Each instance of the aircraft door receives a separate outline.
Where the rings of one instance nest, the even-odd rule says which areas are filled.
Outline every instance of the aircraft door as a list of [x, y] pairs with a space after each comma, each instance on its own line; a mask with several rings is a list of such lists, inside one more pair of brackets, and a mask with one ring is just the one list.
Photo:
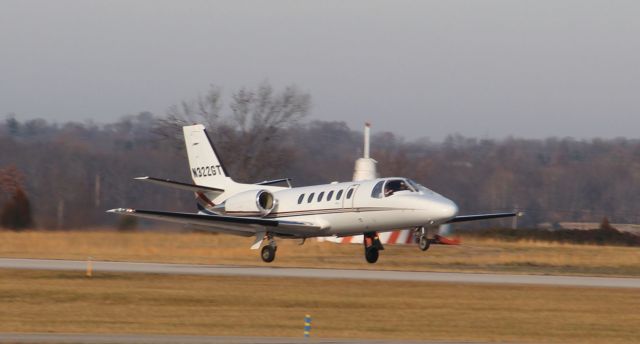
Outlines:
[[343, 204], [343, 208], [353, 208], [354, 206], [354, 202], [356, 195], [356, 191], [359, 185], [360, 184], [356, 184], [349, 187], [346, 191], [343, 197], [342, 204]]

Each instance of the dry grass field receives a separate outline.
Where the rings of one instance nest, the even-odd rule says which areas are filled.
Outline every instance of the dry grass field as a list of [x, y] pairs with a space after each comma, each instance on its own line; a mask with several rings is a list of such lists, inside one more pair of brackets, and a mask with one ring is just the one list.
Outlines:
[[[506, 242], [463, 238], [463, 245], [457, 246], [434, 245], [426, 252], [420, 252], [416, 246], [387, 246], [376, 265], [365, 263], [361, 245], [343, 245], [309, 240], [302, 246], [298, 246], [299, 241], [279, 240], [278, 258], [270, 266], [324, 267], [397, 270], [491, 272], [628, 276], [640, 276], [640, 248], [603, 246], [577, 245], [537, 242]], [[96, 260], [166, 262], [214, 264], [263, 265], [258, 251], [248, 250], [253, 239], [222, 235], [213, 235], [205, 233], [151, 232], [136, 232], [126, 233], [104, 230], [62, 232], [52, 231], [32, 231], [22, 232], [0, 231], [0, 257], [86, 259], [91, 256]]]
[[302, 337], [304, 314], [312, 315], [312, 336], [330, 338], [374, 338], [522, 342], [588, 343], [636, 343], [640, 337], [640, 300], [637, 290], [526, 286], [498, 286], [403, 282], [289, 279], [100, 273], [91, 278], [84, 277], [82, 272], [0, 270], [0, 332], [65, 332], [186, 334]]

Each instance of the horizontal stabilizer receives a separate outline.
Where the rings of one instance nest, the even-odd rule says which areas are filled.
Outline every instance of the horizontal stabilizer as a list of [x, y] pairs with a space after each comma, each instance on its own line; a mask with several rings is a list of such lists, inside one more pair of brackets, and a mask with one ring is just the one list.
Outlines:
[[185, 183], [174, 181], [167, 179], [162, 179], [145, 176], [146, 177], [138, 177], [134, 179], [148, 182], [164, 186], [170, 187], [187, 191], [198, 192], [213, 192], [217, 194], [223, 193], [226, 190], [217, 188]]
[[282, 183], [287, 183], [288, 187], [290, 188], [292, 187], [291, 183], [292, 179], [290, 178], [281, 178], [283, 179], [268, 180], [257, 183], [255, 184], [260, 185], [270, 185]]
[[492, 219], [500, 218], [504, 218], [517, 216], [521, 216], [524, 214], [521, 212], [511, 212], [507, 213], [498, 213], [488, 214], [468, 215], [456, 216], [445, 223], [452, 223], [472, 221]]

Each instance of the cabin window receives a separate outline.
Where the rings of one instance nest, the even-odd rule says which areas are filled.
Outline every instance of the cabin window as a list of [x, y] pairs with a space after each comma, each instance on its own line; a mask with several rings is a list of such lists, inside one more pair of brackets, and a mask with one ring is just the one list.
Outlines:
[[342, 196], [343, 190], [339, 190], [336, 196], [336, 200], [340, 200], [341, 196]]
[[330, 191], [327, 196], [327, 201], [331, 201], [334, 191]]
[[349, 189], [349, 190], [346, 197], [348, 199], [350, 199], [353, 194], [354, 190], [353, 188], [351, 189]]
[[405, 181], [400, 179], [396, 179], [398, 180], [388, 180], [385, 185], [384, 190], [384, 196], [387, 197], [392, 195], [396, 192], [403, 191], [413, 191], [411, 187], [409, 187]]
[[304, 198], [305, 194], [301, 194], [298, 199], [298, 204], [301, 204]]
[[314, 193], [311, 193], [308, 198], [307, 201], [309, 203], [311, 203], [313, 199], [314, 195]]
[[317, 202], [321, 202], [323, 198], [324, 194], [324, 192], [322, 192], [318, 195]]
[[379, 181], [374, 187], [372, 191], [371, 196], [373, 198], [381, 198], [382, 196], [382, 190], [384, 183], [384, 181]]

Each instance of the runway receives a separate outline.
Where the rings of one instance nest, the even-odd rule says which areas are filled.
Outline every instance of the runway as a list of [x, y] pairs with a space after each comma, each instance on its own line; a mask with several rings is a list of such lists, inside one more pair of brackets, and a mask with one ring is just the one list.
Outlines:
[[[107, 272], [211, 275], [230, 276], [281, 277], [315, 278], [328, 279], [350, 279], [373, 280], [429, 282], [524, 285], [568, 286], [579, 287], [626, 288], [640, 288], [640, 278], [589, 277], [575, 276], [528, 275], [502, 274], [423, 272], [372, 270], [307, 268], [266, 267], [244, 266], [147, 263], [92, 261], [94, 273]], [[77, 270], [84, 271], [87, 266], [87, 261], [61, 260], [0, 258], [0, 268], [43, 270]]]

